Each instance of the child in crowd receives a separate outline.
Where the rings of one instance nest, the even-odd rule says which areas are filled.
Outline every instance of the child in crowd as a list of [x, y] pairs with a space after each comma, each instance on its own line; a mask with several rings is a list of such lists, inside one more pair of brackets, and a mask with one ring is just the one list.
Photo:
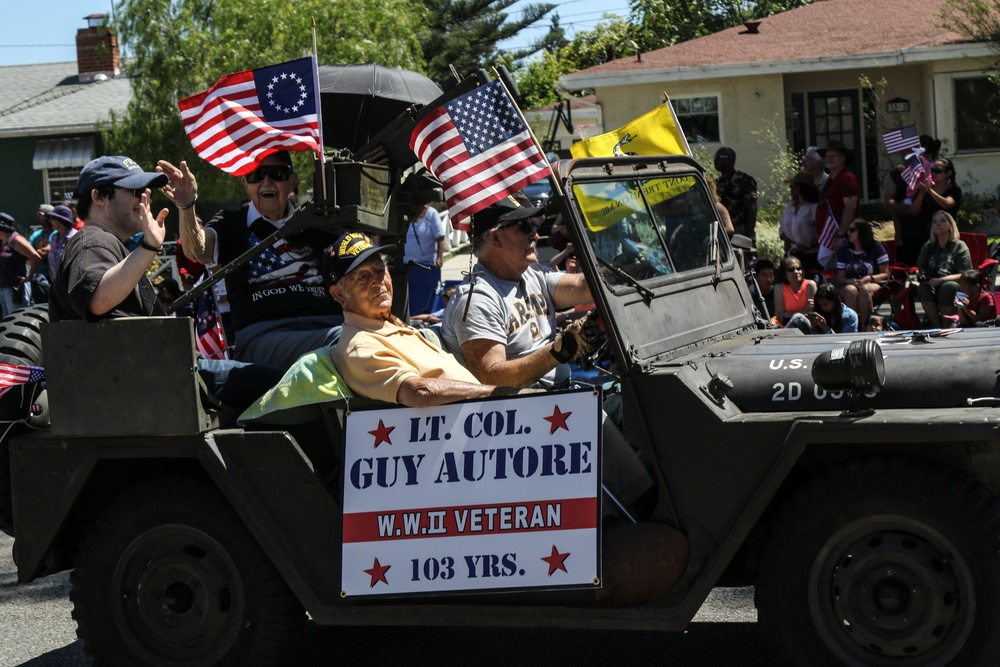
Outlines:
[[956, 303], [959, 326], [974, 326], [978, 322], [985, 322], [994, 320], [997, 316], [993, 294], [983, 289], [984, 275], [976, 269], [969, 269], [962, 272], [959, 282], [960, 291], [956, 294]]
[[872, 332], [881, 332], [886, 330], [886, 323], [884, 317], [877, 315], [870, 315], [865, 327], [865, 331]]

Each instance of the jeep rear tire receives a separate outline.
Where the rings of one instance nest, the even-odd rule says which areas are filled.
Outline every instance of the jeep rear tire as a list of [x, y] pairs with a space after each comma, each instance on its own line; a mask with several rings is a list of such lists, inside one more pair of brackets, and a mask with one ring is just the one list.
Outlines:
[[[15, 311], [0, 321], [0, 364], [43, 366], [41, 331], [41, 325], [48, 321], [48, 305], [38, 305]], [[25, 391], [15, 388], [0, 396], [0, 531], [14, 536], [9, 455], [9, 439], [27, 429], [23, 424], [11, 423], [29, 417], [30, 407], [38, 388], [30, 387]]]
[[167, 478], [143, 483], [113, 499], [100, 514], [80, 549], [71, 578], [71, 597], [78, 635], [96, 665], [284, 665], [289, 645], [305, 622], [304, 610], [247, 529], [217, 491], [196, 479]]
[[772, 520], [761, 554], [756, 593], [759, 624], [780, 665], [838, 666], [848, 664], [904, 667], [983, 666], [1000, 664], [1000, 605], [996, 593], [1000, 585], [1000, 500], [979, 482], [962, 472], [929, 461], [906, 459], [875, 459], [842, 465], [813, 480], [788, 498]]

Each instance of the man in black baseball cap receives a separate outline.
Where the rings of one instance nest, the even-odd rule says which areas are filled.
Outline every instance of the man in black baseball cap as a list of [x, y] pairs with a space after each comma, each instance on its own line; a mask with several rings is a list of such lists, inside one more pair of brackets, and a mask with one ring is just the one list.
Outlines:
[[521, 202], [516, 196], [511, 195], [476, 213], [473, 217], [472, 227], [474, 236], [479, 237], [485, 232], [504, 223], [512, 223], [506, 227], [522, 220], [527, 220], [544, 214], [544, 208], [532, 206], [527, 201]]
[[[145, 171], [131, 159], [123, 156], [101, 156], [87, 164], [79, 176], [76, 189], [79, 215], [87, 224], [66, 242], [60, 262], [60, 270], [50, 292], [50, 318], [54, 321], [69, 319], [97, 320], [106, 318], [163, 314], [157, 303], [156, 293], [146, 274], [164, 239], [167, 209], [162, 209], [155, 218], [151, 212], [152, 188], [161, 188], [168, 182], [167, 175]], [[123, 242], [141, 230], [145, 235], [139, 247], [129, 254]]]
[[146, 172], [135, 162], [126, 156], [102, 156], [93, 160], [86, 165], [78, 178], [76, 189], [74, 196], [78, 199], [95, 189], [110, 185], [121, 189], [142, 190], [149, 188], [160, 188], [167, 184], [168, 178], [165, 174], [153, 172]]
[[[473, 252], [479, 261], [472, 271], [475, 283], [466, 282], [459, 286], [445, 311], [442, 332], [445, 343], [481, 383], [519, 387], [566, 388], [571, 382], [569, 362], [589, 354], [594, 349], [587, 315], [578, 319], [561, 331], [557, 329], [555, 319], [557, 310], [593, 302], [584, 274], [557, 273], [539, 264], [536, 249], [538, 238], [536, 218], [542, 210], [512, 196], [503, 199], [473, 215]], [[605, 459], [604, 482], [623, 505], [647, 504], [646, 498], [655, 498], [656, 489], [643, 465], [612, 420], [602, 414]]]

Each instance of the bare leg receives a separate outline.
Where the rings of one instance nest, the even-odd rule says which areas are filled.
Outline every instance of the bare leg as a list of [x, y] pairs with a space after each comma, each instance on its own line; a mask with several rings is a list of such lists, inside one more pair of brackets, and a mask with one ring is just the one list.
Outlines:
[[874, 308], [873, 296], [881, 289], [879, 285], [875, 283], [869, 283], [864, 285], [862, 289], [859, 290], [857, 311], [859, 316], [859, 324], [862, 328], [866, 326]]
[[859, 313], [859, 326], [863, 327], [866, 320], [861, 315], [859, 307], [859, 288], [852, 284], [843, 286], [840, 291], [841, 297], [845, 305], [855, 311]]
[[941, 323], [940, 314], [938, 306], [936, 302], [920, 301], [925, 312], [926, 318], [932, 328], [941, 328]]

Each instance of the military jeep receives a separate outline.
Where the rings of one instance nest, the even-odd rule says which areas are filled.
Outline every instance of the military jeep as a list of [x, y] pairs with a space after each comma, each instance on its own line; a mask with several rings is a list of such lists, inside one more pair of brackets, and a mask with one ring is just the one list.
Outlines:
[[[10, 390], [0, 404], [10, 425], [0, 453], [0, 527], [15, 537], [14, 557], [22, 583], [71, 568], [73, 617], [86, 650], [101, 665], [280, 665], [307, 615], [320, 625], [384, 624], [534, 626], [682, 631], [716, 585], [755, 585], [760, 629], [780, 665], [983, 665], [1000, 663], [1000, 411], [1000, 340], [992, 330], [811, 336], [768, 327], [753, 303], [743, 262], [722, 231], [701, 168], [685, 155], [577, 160], [559, 165], [553, 198], [570, 230], [606, 336], [591, 362], [603, 369], [598, 387], [421, 409], [372, 404], [339, 390], [242, 425], [233, 412], [204, 400], [195, 369], [190, 321], [171, 317], [47, 325], [44, 309], [24, 310], [3, 322], [0, 362], [46, 366], [47, 381]], [[335, 206], [318, 198], [303, 205], [304, 221], [399, 236], [403, 187], [398, 170], [350, 162], [329, 167], [339, 196], [370, 192]], [[605, 393], [620, 393], [623, 433], [648, 464], [659, 493], [650, 516], [632, 517], [601, 485], [599, 402]], [[400, 275], [396, 298], [406, 301]]]

